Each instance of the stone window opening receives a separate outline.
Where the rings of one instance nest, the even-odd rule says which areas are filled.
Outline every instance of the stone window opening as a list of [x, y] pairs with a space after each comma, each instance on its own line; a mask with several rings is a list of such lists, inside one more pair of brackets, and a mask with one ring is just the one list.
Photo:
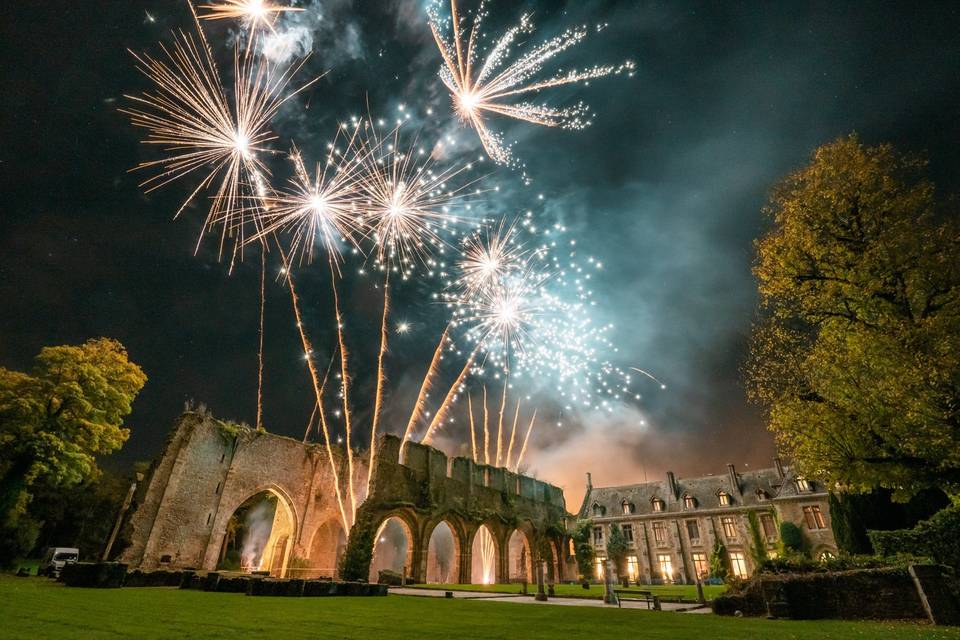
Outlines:
[[736, 525], [733, 517], [729, 516], [725, 516], [721, 518], [721, 524], [726, 538], [731, 539], [735, 539], [738, 537]]
[[212, 513], [208, 513], [207, 519], [206, 520], [206, 524], [209, 526], [212, 518]]
[[707, 558], [706, 553], [702, 552], [693, 552], [691, 556], [697, 579], [701, 580], [707, 578], [709, 574], [709, 564]]
[[652, 508], [654, 512], [663, 512], [665, 504], [662, 499], [657, 498], [652, 499]]
[[672, 583], [674, 580], [672, 565], [672, 557], [668, 554], [658, 554], [657, 558], [661, 576], [664, 583]]
[[724, 491], [719, 491], [718, 496], [720, 506], [731, 506], [731, 499], [730, 494]]
[[214, 493], [218, 495], [220, 492], [222, 483], [220, 482], [218, 482]]
[[666, 528], [664, 522], [654, 522], [652, 526], [653, 530], [654, 537], [655, 543], [662, 544], [666, 542]]
[[688, 538], [692, 541], [699, 541], [700, 537], [699, 526], [697, 520], [687, 520], [686, 523]]
[[696, 501], [694, 497], [688, 494], [684, 494], [683, 499], [684, 509], [692, 509], [696, 508]]
[[795, 480], [796, 485], [798, 493], [807, 493], [812, 492], [812, 488], [810, 482], [804, 478], [799, 475]]
[[631, 524], [624, 524], [621, 528], [622, 532], [627, 543], [632, 545], [634, 541], [633, 529]]
[[760, 515], [760, 522], [765, 538], [769, 541], [776, 540], [777, 536], [777, 528], [773, 514], [765, 513]]
[[622, 509], [622, 513], [625, 515], [630, 515], [634, 514], [635, 510], [635, 505], [625, 500], [621, 503]]
[[747, 571], [745, 556], [743, 552], [735, 551], [729, 554], [731, 569], [736, 578], [743, 579], [749, 576]]
[[811, 505], [809, 506], [804, 506], [803, 509], [804, 518], [808, 529], [813, 530], [825, 529], [826, 525], [820, 505]]
[[601, 517], [605, 515], [605, 508], [598, 503], [594, 503], [592, 509], [594, 517], [595, 516]]
[[599, 526], [593, 528], [593, 537], [595, 545], [603, 545], [603, 528]]

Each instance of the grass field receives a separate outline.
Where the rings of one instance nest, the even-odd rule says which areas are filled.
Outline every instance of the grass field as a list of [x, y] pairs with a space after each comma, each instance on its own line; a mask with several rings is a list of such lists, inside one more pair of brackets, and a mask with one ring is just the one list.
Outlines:
[[[501, 593], [521, 593], [521, 586], [517, 584], [497, 584], [489, 585], [467, 584], [422, 584], [424, 585], [411, 585], [416, 588]], [[696, 585], [643, 585], [630, 587], [630, 591], [650, 591], [652, 594], [667, 598], [680, 598], [693, 601], [697, 599]], [[557, 584], [554, 589], [557, 596], [599, 598], [603, 598], [603, 585], [591, 585], [587, 591], [578, 584]], [[722, 585], [704, 585], [704, 596], [709, 600], [724, 592], [726, 587]], [[536, 585], [531, 585], [527, 587], [529, 593], [535, 593]]]
[[67, 588], [46, 579], [1, 576], [0, 581], [0, 637], [13, 639], [78, 638], [269, 638], [277, 640], [292, 638], [339, 638], [362, 639], [416, 638], [526, 640], [588, 637], [599, 640], [641, 636], [646, 640], [733, 640], [773, 638], [777, 640], [916, 639], [960, 640], [960, 630], [898, 623], [863, 623], [824, 621], [775, 621], [702, 615], [595, 608], [551, 606], [396, 596], [381, 598], [254, 598], [236, 594], [223, 594], [162, 588], [99, 590]]

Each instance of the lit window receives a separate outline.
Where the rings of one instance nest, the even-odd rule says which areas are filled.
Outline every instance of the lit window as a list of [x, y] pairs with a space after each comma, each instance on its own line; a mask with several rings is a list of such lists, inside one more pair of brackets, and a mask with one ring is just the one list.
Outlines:
[[622, 501], [622, 510], [623, 514], [628, 515], [632, 515], [635, 511], [634, 503], [630, 503], [626, 501]]
[[727, 493], [722, 491], [718, 493], [719, 501], [720, 506], [729, 506], [731, 503], [730, 495]]
[[684, 495], [683, 499], [684, 503], [684, 509], [692, 509], [696, 507], [696, 501], [692, 496], [688, 495]]
[[828, 562], [836, 557], [832, 552], [828, 550], [824, 550], [824, 551], [820, 553], [819, 558], [818, 558], [820, 562]]
[[699, 526], [697, 520], [687, 520], [686, 525], [688, 533], [688, 536], [691, 541], [696, 541], [700, 539], [699, 530]]
[[624, 524], [621, 528], [625, 539], [628, 543], [632, 544], [634, 540], [633, 534], [632, 525], [628, 524]]
[[747, 573], [745, 557], [742, 552], [731, 552], [729, 555], [730, 559], [731, 569], [735, 577], [742, 579], [747, 577]]
[[810, 483], [805, 478], [797, 476], [796, 480], [796, 484], [798, 492], [808, 492], [812, 491]]
[[737, 538], [737, 530], [734, 518], [729, 516], [721, 517], [721, 522], [724, 533], [727, 539], [732, 539]]
[[658, 554], [657, 558], [661, 576], [664, 582], [672, 583], [673, 579], [672, 560], [670, 554]]
[[760, 524], [761, 524], [764, 536], [768, 539], [776, 539], [777, 535], [777, 531], [774, 518], [772, 514], [765, 513], [760, 515]]
[[593, 537], [595, 545], [599, 545], [603, 544], [603, 528], [599, 526], [593, 528]]
[[654, 522], [652, 526], [653, 526], [653, 530], [655, 542], [660, 543], [664, 543], [666, 540], [666, 531], [665, 526], [663, 522]]
[[573, 539], [571, 539], [573, 538], [569, 539], [568, 544], [569, 556], [574, 557], [576, 554], [575, 547], [575, 543]]
[[662, 512], [664, 508], [664, 502], [659, 499], [654, 499], [652, 502], [652, 507], [654, 512]]
[[598, 556], [595, 560], [595, 574], [597, 579], [604, 579], [604, 559]]
[[637, 556], [632, 555], [627, 557], [627, 570], [628, 576], [631, 581], [636, 581], [639, 573], [638, 561]]
[[701, 552], [696, 552], [691, 555], [697, 578], [703, 579], [709, 576], [709, 566], [706, 554]]
[[819, 505], [812, 505], [810, 506], [804, 506], [803, 509], [804, 518], [808, 529], [815, 530], [826, 528], [825, 520]]

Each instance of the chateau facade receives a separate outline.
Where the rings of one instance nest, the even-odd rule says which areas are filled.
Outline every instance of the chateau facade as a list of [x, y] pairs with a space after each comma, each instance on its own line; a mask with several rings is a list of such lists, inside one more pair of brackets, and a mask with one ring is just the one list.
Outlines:
[[692, 583], [709, 576], [711, 556], [718, 543], [725, 545], [728, 573], [740, 577], [748, 577], [755, 569], [753, 547], [763, 543], [769, 555], [776, 555], [780, 540], [780, 522], [792, 522], [801, 529], [805, 543], [814, 558], [837, 554], [837, 546], [832, 532], [827, 491], [824, 487], [797, 475], [775, 458], [774, 467], [740, 473], [730, 464], [724, 474], [681, 479], [668, 471], [662, 481], [611, 487], [592, 487], [591, 474], [587, 474], [587, 489], [578, 517], [592, 520], [591, 540], [596, 554], [595, 577], [602, 578], [611, 525], [619, 525], [628, 544], [627, 572], [631, 580], [648, 584], [667, 583]]

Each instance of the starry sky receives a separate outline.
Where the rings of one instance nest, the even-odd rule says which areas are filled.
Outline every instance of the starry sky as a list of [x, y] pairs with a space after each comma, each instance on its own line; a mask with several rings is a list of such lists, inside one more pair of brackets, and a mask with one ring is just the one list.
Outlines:
[[[562, 131], [502, 122], [533, 183], [525, 187], [517, 170], [486, 168], [500, 189], [495, 206], [505, 214], [533, 210], [539, 221], [563, 223], [582, 251], [604, 261], [603, 275], [593, 281], [597, 320], [614, 324], [620, 366], [639, 366], [664, 380], [668, 389], [636, 379], [642, 399], [607, 414], [564, 415], [545, 405], [528, 457], [529, 472], [565, 487], [570, 508], [575, 508], [588, 470], [598, 486], [659, 478], [668, 467], [682, 475], [719, 472], [728, 461], [749, 469], [768, 464], [775, 448], [759, 410], [746, 402], [740, 373], [756, 301], [752, 241], [766, 230], [761, 210], [775, 181], [807, 160], [814, 147], [854, 131], [867, 143], [887, 142], [929, 158], [931, 175], [943, 193], [957, 192], [960, 91], [960, 11], [954, 3], [839, 2], [805, 3], [729, 2], [712, 3], [583, 1], [521, 3], [493, 0], [487, 28], [493, 35], [525, 11], [534, 13], [536, 42], [580, 23], [609, 25], [547, 70], [632, 59], [637, 73], [551, 93], [548, 100], [561, 106], [583, 98], [597, 115], [593, 126], [582, 131]], [[0, 366], [25, 370], [40, 347], [107, 335], [119, 339], [150, 377], [128, 420], [132, 436], [122, 451], [104, 462], [118, 468], [156, 455], [186, 401], [207, 404], [218, 417], [254, 422], [260, 258], [245, 261], [230, 272], [211, 237], [194, 252], [203, 217], [196, 207], [171, 220], [189, 188], [185, 183], [145, 196], [129, 168], [154, 157], [117, 107], [147, 86], [126, 49], [155, 52], [173, 30], [192, 26], [184, 2], [14, 2], [1, 23], [0, 186], [3, 225], [0, 231]], [[452, 135], [466, 154], [480, 153], [475, 137], [457, 124], [437, 74], [440, 62], [426, 22], [423, 1], [300, 0], [305, 10], [283, 28], [298, 28], [298, 45], [312, 53], [300, 76], [326, 75], [282, 110], [273, 125], [278, 134], [318, 153], [341, 119], [367, 110], [393, 118], [401, 105], [420, 119], [421, 135]], [[265, 423], [270, 431], [301, 438], [311, 407], [311, 391], [285, 289], [270, 280], [266, 294]], [[391, 384], [384, 424], [398, 432], [443, 324], [435, 307], [420, 304], [429, 285], [412, 283], [397, 291], [397, 319], [411, 322], [411, 333], [393, 336], [387, 369]], [[377, 323], [367, 321], [380, 302], [373, 282], [350, 272], [342, 284], [357, 387], [356, 422], [365, 428]], [[306, 324], [324, 363], [331, 353], [333, 336], [327, 272], [320, 268], [300, 274]], [[220, 60], [228, 61], [237, 29], [225, 24], [207, 28]], [[463, 452], [463, 421], [439, 440], [448, 453]]]

